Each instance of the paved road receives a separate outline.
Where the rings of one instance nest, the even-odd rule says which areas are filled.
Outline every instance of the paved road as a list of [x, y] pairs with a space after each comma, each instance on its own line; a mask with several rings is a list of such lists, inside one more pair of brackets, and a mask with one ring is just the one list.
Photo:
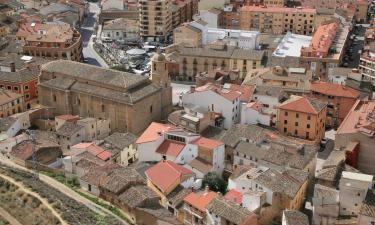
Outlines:
[[99, 66], [106, 68], [108, 68], [108, 66], [106, 62], [99, 56], [93, 48], [93, 40], [92, 35], [93, 35], [95, 31], [94, 30], [95, 22], [97, 21], [99, 13], [100, 13], [100, 9], [97, 3], [95, 3], [89, 2], [89, 13], [82, 27], [81, 28], [81, 32], [83, 44], [83, 53], [84, 57], [87, 61], [88, 64]]
[[[43, 174], [39, 174], [39, 179], [48, 185], [55, 188], [60, 191], [60, 192], [73, 199], [80, 203], [84, 204], [87, 207], [93, 211], [101, 215], [111, 215], [116, 218], [120, 221], [125, 225], [129, 225], [128, 223], [110, 211], [106, 209], [101, 206], [96, 204], [82, 196], [77, 193], [63, 184], [59, 182], [54, 179]], [[14, 163], [2, 155], [0, 153], [0, 162], [1, 162], [8, 166], [27, 171], [32, 173], [34, 172], [30, 170], [20, 166]]]
[[[352, 58], [353, 59], [348, 61], [348, 67], [351, 68], [357, 68], [359, 64], [360, 59], [360, 55], [362, 55], [358, 52], [363, 49], [364, 41], [360, 40], [356, 41], [356, 44], [352, 44], [354, 43], [354, 40], [349, 40], [348, 43], [347, 48], [352, 47], [353, 49]], [[365, 27], [355, 27], [355, 32], [353, 33], [353, 32], [349, 34], [349, 37], [353, 34], [355, 33], [356, 36], [362, 39], [365, 33], [366, 29]], [[345, 52], [344, 56], [347, 55], [347, 52]]]

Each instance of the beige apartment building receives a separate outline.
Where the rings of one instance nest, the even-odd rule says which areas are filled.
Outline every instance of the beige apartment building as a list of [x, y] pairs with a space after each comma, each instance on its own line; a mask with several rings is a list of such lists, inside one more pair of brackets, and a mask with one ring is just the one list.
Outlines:
[[258, 50], [247, 50], [225, 45], [212, 44], [203, 47], [191, 48], [180, 46], [176, 52], [169, 53], [167, 56], [172, 64], [173, 63], [178, 64], [179, 71], [175, 78], [178, 78], [182, 80], [195, 81], [196, 76], [200, 73], [210, 71], [210, 70], [221, 69], [225, 71], [238, 71], [241, 79], [245, 77], [248, 70], [255, 69], [262, 67], [262, 62], [264, 58], [264, 51]]
[[49, 59], [63, 59], [75, 61], [82, 61], [82, 43], [81, 34], [75, 29], [71, 27], [67, 24], [53, 24], [31, 23], [26, 23], [21, 25], [16, 35], [17, 39], [23, 42], [23, 54], [31, 56], [43, 57]]
[[286, 135], [300, 138], [315, 141], [320, 141], [324, 137], [325, 133], [325, 124], [326, 120], [327, 104], [319, 100], [310, 98], [292, 95], [289, 100], [286, 101], [279, 106], [278, 113], [277, 127], [280, 132]]
[[287, 8], [280, 6], [272, 6], [270, 7], [262, 5], [263, 6], [244, 6], [240, 9], [241, 15], [241, 30], [256, 30], [262, 33], [266, 33], [281, 34], [289, 32], [287, 31], [297, 34], [310, 35], [313, 31], [316, 13], [316, 9], [299, 7], [295, 8]]
[[154, 1], [150, 0], [143, 0], [139, 1], [139, 5], [140, 4], [139, 8], [140, 30], [140, 34], [144, 39], [149, 40], [164, 40], [168, 34], [168, 33], [172, 31], [172, 15], [171, 0], [158, 0]]

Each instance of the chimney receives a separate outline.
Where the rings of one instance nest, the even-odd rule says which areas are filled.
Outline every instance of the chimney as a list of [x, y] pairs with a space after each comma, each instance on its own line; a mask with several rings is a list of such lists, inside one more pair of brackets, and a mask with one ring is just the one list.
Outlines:
[[10, 68], [11, 72], [16, 72], [15, 63], [13, 62], [10, 63]]
[[195, 86], [190, 86], [190, 92], [193, 93], [195, 92]]

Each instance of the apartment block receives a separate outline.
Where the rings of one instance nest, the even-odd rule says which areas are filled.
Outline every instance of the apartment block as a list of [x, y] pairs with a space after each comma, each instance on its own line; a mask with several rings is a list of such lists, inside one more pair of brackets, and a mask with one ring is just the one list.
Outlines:
[[318, 27], [314, 34], [309, 46], [301, 48], [301, 56], [300, 60], [301, 66], [311, 70], [315, 76], [325, 79], [333, 68], [338, 67], [339, 64], [343, 55], [343, 51], [347, 41], [349, 31], [349, 27], [345, 25], [341, 24], [337, 22], [326, 22]]
[[42, 57], [50, 59], [62, 59], [76, 61], [82, 61], [82, 41], [80, 33], [75, 29], [71, 27], [67, 24], [54, 24], [30, 23], [26, 23], [21, 25], [16, 35], [17, 38], [23, 42], [23, 53], [26, 55], [33, 56]]
[[22, 112], [24, 109], [24, 102], [23, 95], [8, 90], [0, 89], [0, 116], [1, 118], [10, 116], [11, 115]]
[[320, 140], [324, 137], [325, 133], [325, 127], [327, 104], [319, 100], [305, 97], [297, 96], [292, 95], [289, 100], [286, 101], [279, 106], [278, 115], [278, 122], [277, 126], [279, 131], [280, 132], [286, 135], [314, 141]]
[[168, 34], [172, 29], [172, 17], [171, 0], [159, 0], [155, 1], [147, 0], [141, 0], [139, 9], [140, 29], [140, 34], [144, 39], [149, 40], [164, 40]]
[[240, 11], [241, 13], [241, 29], [246, 30], [258, 30], [262, 33], [266, 33], [281, 34], [286, 33], [289, 31], [296, 34], [300, 34], [307, 35], [312, 34], [313, 30], [316, 13], [316, 9], [298, 7], [296, 8], [292, 8], [260, 6], [243, 6]]
[[360, 78], [364, 81], [368, 81], [374, 83], [375, 83], [375, 42], [371, 43], [370, 42], [369, 48], [366, 50], [364, 50], [360, 58], [360, 61], [359, 68], [362, 78]]
[[193, 15], [197, 13], [198, 11], [198, 1], [196, 0], [174, 0], [171, 7], [172, 13], [172, 27], [174, 28], [185, 22], [188, 22], [193, 20]]

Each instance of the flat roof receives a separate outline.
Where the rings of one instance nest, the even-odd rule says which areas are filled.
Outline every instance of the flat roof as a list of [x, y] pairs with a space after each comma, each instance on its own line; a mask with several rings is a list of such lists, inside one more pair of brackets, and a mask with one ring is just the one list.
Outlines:
[[284, 37], [282, 41], [279, 44], [276, 49], [273, 53], [272, 56], [279, 57], [284, 57], [288, 56], [293, 57], [300, 57], [301, 55], [301, 48], [303, 47], [307, 47], [310, 45], [312, 38], [311, 36], [301, 35], [290, 33], [288, 32]]
[[358, 173], [343, 171], [342, 173], [342, 177], [348, 179], [363, 181], [372, 183], [371, 182], [373, 181], [373, 176], [371, 175], [366, 174]]

